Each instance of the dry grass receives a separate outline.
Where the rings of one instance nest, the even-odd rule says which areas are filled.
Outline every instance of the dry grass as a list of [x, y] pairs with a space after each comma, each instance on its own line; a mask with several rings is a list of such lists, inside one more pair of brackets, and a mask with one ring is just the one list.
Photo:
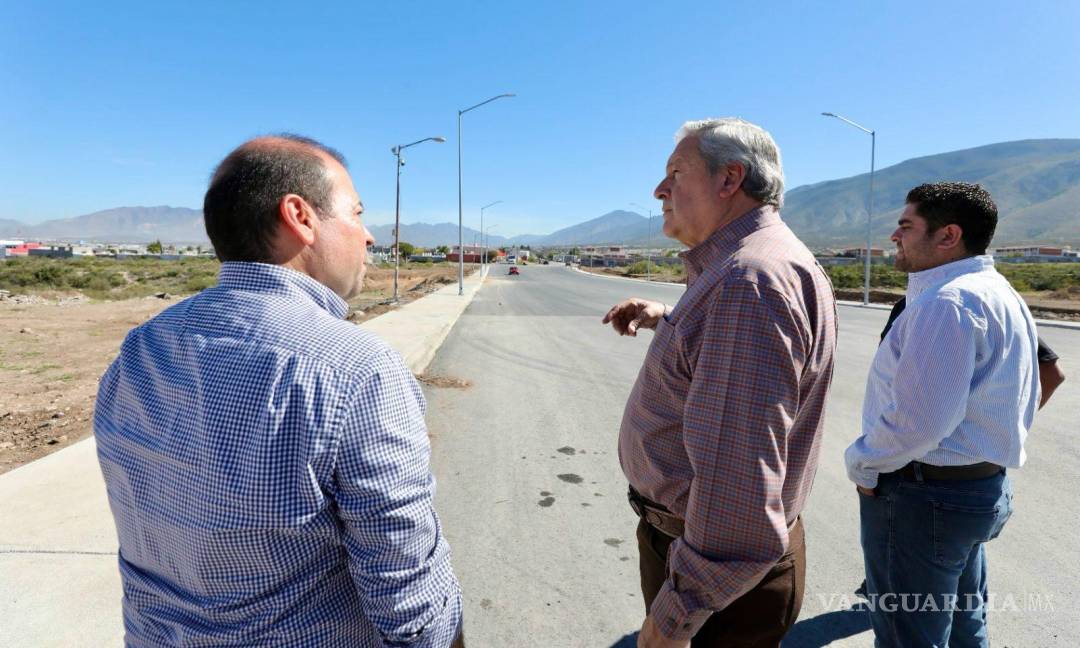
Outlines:
[[[404, 264], [399, 271], [399, 305], [415, 300], [448, 284], [456, 282], [458, 278], [458, 269], [455, 264]], [[365, 276], [364, 293], [350, 301], [352, 311], [349, 316], [349, 320], [358, 323], [393, 309], [397, 306], [392, 303], [393, 291], [393, 267], [385, 268], [369, 266]], [[478, 268], [472, 264], [466, 264], [465, 271], [466, 277]]]
[[[92, 415], [98, 380], [115, 356], [127, 332], [180, 299], [144, 298], [102, 301], [89, 300], [68, 291], [25, 291], [24, 297], [0, 300], [0, 474], [86, 438], [92, 433]], [[401, 269], [400, 280], [402, 304], [457, 280], [457, 266], [418, 265]], [[349, 319], [358, 322], [396, 307], [385, 303], [392, 295], [393, 269], [370, 268], [364, 294], [350, 302], [354, 310]], [[462, 387], [446, 377], [423, 378], [437, 386]]]

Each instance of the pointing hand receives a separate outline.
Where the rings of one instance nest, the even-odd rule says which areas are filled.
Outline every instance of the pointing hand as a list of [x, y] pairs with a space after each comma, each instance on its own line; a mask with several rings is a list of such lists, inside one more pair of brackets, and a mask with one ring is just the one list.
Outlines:
[[611, 323], [614, 329], [621, 335], [636, 336], [638, 329], [642, 328], [655, 329], [659, 319], [665, 315], [667, 308], [663, 303], [635, 298], [631, 298], [617, 304], [609, 310], [602, 320], [603, 324]]

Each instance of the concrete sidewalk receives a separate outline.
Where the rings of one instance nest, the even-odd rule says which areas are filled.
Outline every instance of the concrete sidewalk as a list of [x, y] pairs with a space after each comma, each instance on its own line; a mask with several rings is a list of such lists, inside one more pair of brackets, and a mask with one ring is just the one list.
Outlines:
[[[97, 459], [95, 441], [91, 438], [0, 476], [0, 642], [12, 646], [123, 646], [120, 579], [117, 564], [117, 537]], [[379, 335], [401, 354], [414, 373], [422, 373], [484, 280], [478, 272], [465, 280], [465, 296], [459, 296], [457, 283], [363, 323], [362, 327]]]

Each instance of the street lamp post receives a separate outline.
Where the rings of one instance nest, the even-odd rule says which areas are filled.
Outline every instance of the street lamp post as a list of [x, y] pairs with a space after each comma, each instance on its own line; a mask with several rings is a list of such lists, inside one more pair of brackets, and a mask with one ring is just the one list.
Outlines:
[[484, 210], [498, 204], [500, 204], [504, 201], [499, 200], [488, 204], [480, 208], [481, 220], [480, 219], [481, 229], [481, 245], [483, 246], [482, 257], [482, 269], [486, 263], [486, 253], [487, 249], [483, 237], [484, 228], [483, 221]]
[[428, 141], [443, 143], [447, 140], [443, 137], [437, 136], [422, 139], [409, 144], [392, 147], [391, 152], [396, 156], [396, 184], [394, 246], [394, 256], [395, 262], [393, 282], [393, 303], [399, 302], [399, 266], [400, 252], [399, 248], [400, 240], [400, 185], [401, 169], [405, 162], [401, 154], [404, 149]]
[[647, 238], [647, 262], [646, 266], [647, 274], [647, 281], [651, 281], [651, 242], [652, 244], [651, 232], [652, 210], [632, 201], [630, 204], [639, 208], [645, 209], [649, 212], [647, 228], [648, 233]]
[[823, 116], [836, 118], [870, 135], [872, 140], [868, 206], [867, 207], [867, 233], [864, 266], [864, 306], [869, 304], [871, 258], [872, 219], [876, 139], [876, 131], [867, 128], [841, 115], [829, 112], [822, 112]]
[[458, 138], [458, 186], [459, 220], [459, 296], [464, 295], [463, 288], [464, 270], [463, 255], [463, 218], [462, 193], [462, 116], [466, 113], [498, 99], [506, 97], [515, 97], [514, 93], [505, 93], [490, 98], [484, 101], [465, 109], [458, 110], [457, 130]]

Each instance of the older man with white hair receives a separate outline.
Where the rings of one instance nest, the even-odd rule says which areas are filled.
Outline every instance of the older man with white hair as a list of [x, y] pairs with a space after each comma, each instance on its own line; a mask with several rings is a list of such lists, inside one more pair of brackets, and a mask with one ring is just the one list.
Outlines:
[[634, 336], [641, 327], [656, 331], [624, 412], [619, 441], [620, 462], [629, 481], [631, 504], [641, 519], [638, 528], [641, 581], [647, 614], [639, 637], [639, 647], [777, 646], [798, 617], [804, 588], [805, 544], [800, 516], [815, 474], [836, 342], [835, 304], [829, 279], [810, 253], [779, 217], [784, 183], [779, 151], [768, 132], [739, 118], [687, 122], [676, 134], [676, 146], [654, 196], [663, 202], [664, 232], [691, 248], [681, 256], [687, 268], [687, 290], [674, 307], [635, 298], [616, 304], [603, 319], [621, 334]]

